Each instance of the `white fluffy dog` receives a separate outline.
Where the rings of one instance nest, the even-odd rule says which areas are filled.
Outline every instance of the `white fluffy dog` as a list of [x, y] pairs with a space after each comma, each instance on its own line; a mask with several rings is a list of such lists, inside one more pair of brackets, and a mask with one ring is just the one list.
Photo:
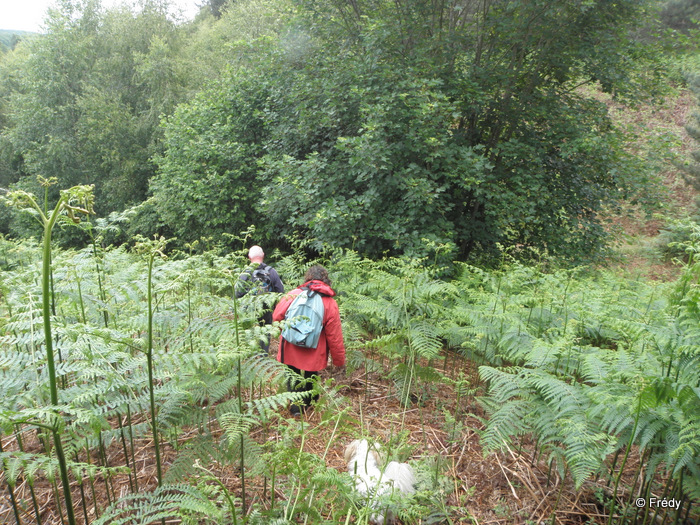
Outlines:
[[[383, 461], [379, 445], [371, 445], [366, 439], [352, 441], [346, 448], [345, 457], [348, 467], [348, 472], [355, 478], [355, 488], [360, 494], [369, 498], [371, 507], [377, 509], [379, 505], [378, 497], [398, 492], [406, 494], [414, 493], [415, 477], [412, 468], [406, 463], [390, 462], [382, 468]], [[378, 525], [383, 525], [386, 516], [389, 523], [393, 520], [391, 513], [386, 509], [379, 509], [377, 513], [372, 515], [370, 521]]]

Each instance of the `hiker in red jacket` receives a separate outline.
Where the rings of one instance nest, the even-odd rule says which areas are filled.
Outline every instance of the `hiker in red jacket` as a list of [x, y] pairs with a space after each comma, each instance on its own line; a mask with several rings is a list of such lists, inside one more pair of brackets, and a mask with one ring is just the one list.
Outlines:
[[[300, 377], [288, 381], [289, 391], [309, 392], [313, 389], [313, 379], [318, 377], [318, 372], [326, 368], [329, 354], [332, 359], [333, 365], [339, 367], [345, 365], [345, 351], [338, 305], [333, 297], [336, 293], [331, 287], [331, 283], [326, 269], [319, 265], [314, 265], [308, 269], [304, 277], [304, 284], [283, 297], [276, 307], [273, 313], [273, 321], [280, 321], [284, 319], [288, 309], [296, 296], [302, 293], [305, 288], [321, 294], [324, 308], [324, 313], [321, 332], [316, 348], [306, 348], [294, 345], [280, 337], [280, 343], [278, 351], [277, 360], [286, 365]], [[298, 416], [316, 397], [309, 395], [304, 398], [300, 406], [295, 404], [290, 406], [290, 411], [293, 416]]]

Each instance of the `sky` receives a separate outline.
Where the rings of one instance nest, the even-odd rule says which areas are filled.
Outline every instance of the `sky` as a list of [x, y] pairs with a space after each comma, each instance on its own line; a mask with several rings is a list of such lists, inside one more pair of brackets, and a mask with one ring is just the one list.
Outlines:
[[[22, 30], [27, 31], [40, 32], [49, 7], [54, 4], [54, 0], [0, 0], [0, 29], [9, 30]], [[203, 0], [171, 0], [171, 2], [181, 8], [186, 18], [193, 18], [199, 9], [196, 4], [204, 4]], [[123, 3], [131, 3], [123, 0], [102, 0], [103, 7], [109, 7]]]

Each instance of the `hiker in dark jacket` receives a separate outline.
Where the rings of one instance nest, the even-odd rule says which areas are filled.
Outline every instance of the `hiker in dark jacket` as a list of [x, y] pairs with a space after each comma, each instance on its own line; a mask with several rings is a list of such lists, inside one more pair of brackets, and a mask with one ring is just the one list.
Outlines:
[[[345, 365], [345, 350], [338, 306], [334, 298], [336, 294], [331, 285], [327, 270], [318, 264], [308, 269], [304, 278], [304, 284], [290, 292], [280, 300], [273, 313], [273, 321], [282, 321], [293, 300], [307, 288], [322, 295], [324, 313], [321, 332], [316, 348], [306, 348], [294, 345], [280, 337], [280, 343], [278, 351], [277, 360], [286, 365], [301, 377], [288, 381], [289, 391], [298, 391], [307, 392], [313, 389], [312, 379], [318, 377], [318, 372], [327, 367], [329, 354], [332, 359], [333, 365], [340, 367]], [[313, 399], [311, 395], [305, 397], [300, 406], [296, 405], [290, 405], [290, 412], [295, 416], [299, 415], [302, 410], [309, 406]]]
[[[243, 273], [240, 277], [236, 292], [236, 296], [239, 298], [254, 290], [256, 294], [273, 292], [278, 293], [284, 293], [284, 286], [276, 270], [271, 266], [267, 265], [263, 262], [265, 254], [260, 246], [255, 245], [249, 249], [248, 256], [252, 266], [251, 270]], [[272, 307], [265, 309], [258, 321], [262, 324], [267, 325], [272, 324]], [[261, 349], [267, 353], [269, 348], [269, 340], [259, 342]]]

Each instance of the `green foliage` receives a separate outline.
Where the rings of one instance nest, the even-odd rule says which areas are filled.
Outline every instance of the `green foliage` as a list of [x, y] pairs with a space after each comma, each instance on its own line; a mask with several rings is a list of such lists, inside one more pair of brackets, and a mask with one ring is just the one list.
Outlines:
[[[372, 354], [376, 352], [392, 361], [392, 369], [389, 375], [396, 385], [396, 395], [405, 407], [427, 395], [426, 385], [438, 382], [442, 377], [430, 366], [425, 364], [438, 357], [443, 347], [443, 339], [454, 323], [450, 318], [450, 306], [457, 293], [457, 289], [449, 283], [434, 279], [428, 269], [421, 268], [417, 260], [404, 259], [375, 263], [366, 259], [361, 261], [356, 254], [349, 252], [338, 261], [333, 278], [341, 281], [344, 285], [341, 306], [346, 331], [358, 334], [357, 339], [348, 345], [353, 349]], [[366, 363], [360, 353], [350, 355], [350, 365], [354, 368], [365, 366], [372, 368], [372, 363]]]
[[31, 32], [5, 29], [0, 29], [0, 54], [14, 49], [22, 40], [35, 34]]
[[661, 13], [661, 19], [663, 23], [676, 30], [684, 32], [689, 32], [690, 30], [698, 28], [698, 21], [700, 21], [700, 4], [694, 0], [668, 0], [664, 3]]
[[[61, 190], [58, 202], [50, 214], [46, 208], [46, 197], [43, 212], [32, 194], [21, 191], [10, 192], [2, 200], [10, 206], [32, 213], [39, 221], [43, 229], [42, 242], [42, 267], [41, 282], [42, 314], [44, 329], [44, 339], [51, 405], [55, 407], [42, 415], [37, 414], [39, 420], [52, 432], [57, 460], [64, 493], [68, 525], [76, 525], [67, 468], [68, 467], [62, 443], [61, 430], [65, 423], [59, 415], [58, 404], [58, 392], [55, 355], [53, 345], [53, 334], [51, 324], [51, 308], [54, 302], [51, 286], [52, 235], [54, 226], [65, 216], [73, 223], [79, 223], [81, 215], [93, 214], [93, 186], [76, 186], [65, 190]], [[49, 187], [55, 180], [40, 179], [40, 183], [45, 187], [47, 196]]]
[[688, 258], [687, 248], [697, 241], [700, 230], [700, 226], [696, 218], [687, 218], [683, 219], [671, 219], [666, 221], [663, 228], [659, 233], [657, 244], [659, 250], [667, 259], [678, 258], [684, 260]]
[[[134, 483], [134, 441], [153, 434], [153, 429], [141, 422], [140, 413], [157, 411], [158, 436], [176, 440], [184, 426], [211, 427], [210, 416], [226, 431], [227, 440], [221, 443], [210, 441], [207, 447], [187, 445], [169, 475], [178, 483], [196, 475], [196, 461], [236, 462], [243, 450], [231, 445], [246, 425], [258, 424], [290, 400], [289, 394], [262, 395], [243, 405], [229, 402], [233, 388], [250, 387], [264, 379], [269, 386], [285, 381], [276, 362], [246, 357], [257, 348], [252, 329], [238, 338], [233, 321], [222, 314], [233, 309], [229, 283], [235, 260], [207, 257], [163, 262], [152, 266], [152, 286], [146, 285], [148, 275], [141, 260], [123, 249], [100, 252], [98, 262], [93, 249], [54, 254], [55, 290], [52, 340], [56, 355], [56, 383], [62, 387], [54, 391], [46, 388], [45, 358], [39, 353], [48, 339], [35, 323], [43, 317], [37, 302], [42, 295], [36, 280], [38, 270], [36, 257], [3, 243], [6, 269], [2, 277], [2, 320], [0, 328], [3, 350], [0, 361], [3, 371], [14, 370], [13, 375], [2, 373], [3, 410], [1, 422], [5, 431], [27, 438], [37, 429], [57, 427], [65, 450], [70, 452], [67, 469], [80, 474], [77, 479], [102, 478], [109, 488], [111, 475], [124, 472], [124, 468], [108, 468], [105, 464], [89, 465], [71, 458], [74, 452], [102, 458], [102, 451], [113, 442], [122, 442], [130, 484]], [[183, 516], [190, 520], [206, 515], [230, 519], [232, 507], [224, 503], [219, 510], [211, 488], [164, 485], [154, 493], [128, 496], [122, 505], [112, 507], [102, 519], [130, 521], [134, 516], [158, 520], [163, 516]], [[6, 451], [2, 458], [13, 479], [56, 476], [57, 464], [45, 454], [28, 455], [20, 451]], [[260, 314], [251, 304], [240, 320], [249, 324]], [[250, 465], [259, 448], [246, 446]], [[113, 429], [107, 420], [119, 417], [120, 427]], [[55, 407], [66, 417], [56, 418]], [[246, 266], [240, 258], [240, 271]], [[210, 406], [217, 408], [207, 415]]]
[[126, 496], [120, 500], [118, 505], [114, 504], [95, 522], [96, 525], [141, 523], [145, 525], [158, 523], [167, 518], [180, 518], [183, 523], [193, 524], [197, 523], [213, 524], [225, 522], [235, 523], [235, 519], [229, 514], [222, 510], [224, 496], [219, 488], [203, 485], [198, 488], [187, 485], [164, 485], [151, 492]]
[[[667, 257], [686, 257], [685, 248], [692, 247], [696, 243], [698, 230], [698, 202], [695, 202], [687, 217], [671, 219], [667, 220], [663, 229], [660, 233], [658, 242], [660, 251]], [[690, 152], [690, 157], [682, 161], [677, 159], [675, 164], [686, 183], [696, 189], [700, 188], [700, 149]], [[700, 112], [697, 107], [691, 113], [685, 127], [687, 133], [694, 141], [696, 145], [700, 145]], [[700, 75], [692, 73], [687, 76], [689, 88], [696, 97], [700, 96]]]
[[[651, 167], [624, 153], [624, 135], [613, 127], [604, 105], [579, 88], [587, 83], [630, 102], [658, 92], [662, 72], [630, 33], [645, 7], [640, 2], [584, 2], [576, 6], [563, 3], [484, 2], [483, 9], [454, 9], [449, 2], [392, 4], [360, 1], [352, 9], [343, 3], [301, 2], [292, 23], [284, 30], [271, 23], [247, 45], [232, 48], [241, 65], [179, 113], [165, 127], [169, 139], [152, 189], [171, 225], [192, 237], [207, 228], [218, 234], [228, 225], [239, 229], [254, 222], [273, 244], [297, 235], [313, 241], [316, 251], [329, 246], [355, 249], [365, 254], [399, 253], [426, 256], [424, 239], [436, 244], [451, 244], [462, 254], [499, 251], [499, 246], [546, 247], [549, 252], [574, 259], [599, 254], [607, 239], [600, 212], [624, 199], [643, 195]], [[213, 199], [213, 210], [197, 203]]]
[[[227, 87], [227, 93], [210, 91], [199, 95], [194, 102], [180, 107], [166, 125], [165, 140], [167, 155], [159, 160], [160, 172], [150, 185], [155, 195], [155, 206], [161, 218], [173, 228], [174, 232], [181, 241], [192, 241], [198, 239], [204, 231], [219, 237], [239, 225], [249, 225], [259, 218], [255, 204], [262, 194], [263, 185], [255, 182], [256, 160], [262, 153], [263, 126], [256, 114], [267, 93], [263, 91], [237, 91]], [[250, 82], [241, 75], [241, 83]]]
[[[258, 338], [280, 328], [253, 326], [263, 304], [255, 297], [234, 300], [232, 285], [247, 265], [243, 254], [221, 255], [212, 250], [186, 256], [180, 252], [151, 266], [151, 278], [142, 258], [124, 247], [53, 252], [55, 314], [51, 314], [56, 361], [57, 403], [48, 389], [40, 287], [41, 268], [35, 244], [0, 241], [0, 391], [3, 399], [0, 426], [20, 444], [38, 435], [47, 448], [0, 450], [0, 460], [10, 487], [41, 479], [56, 479], [59, 472], [48, 431], [61, 433], [69, 474], [89, 493], [89, 484], [98, 481], [110, 490], [116, 476], [129, 480], [128, 494], [95, 511], [99, 523], [155, 522], [179, 518], [183, 523], [294, 522], [306, 515], [309, 523], [364, 522], [372, 512], [354, 491], [350, 475], [327, 465], [327, 455], [349, 436], [373, 432], [364, 426], [369, 413], [353, 420], [348, 401], [338, 394], [348, 386], [319, 381], [318, 427], [310, 428], [306, 420], [285, 420], [286, 407], [303, 394], [285, 392], [286, 367], [259, 353]], [[608, 479], [618, 502], [606, 512], [623, 520], [634, 510], [626, 496], [633, 493], [621, 477], [626, 465], [639, 465], [640, 490], [672, 496], [691, 506], [700, 495], [698, 457], [698, 327], [699, 315], [697, 245], [688, 243], [688, 265], [679, 283], [650, 285], [583, 269], [551, 272], [515, 264], [490, 272], [458, 264], [451, 280], [437, 278], [445, 269], [425, 259], [365, 260], [355, 252], [328, 251], [325, 262], [337, 289], [350, 367], [389, 379], [396, 399], [416, 412], [435, 402], [449, 445], [459, 448], [471, 424], [465, 415], [477, 393], [486, 412], [480, 441], [488, 449], [522, 450], [534, 441], [533, 461], [544, 460], [554, 477], [571, 478], [578, 489], [594, 478]], [[428, 456], [414, 465], [418, 475], [417, 494], [401, 502], [399, 514], [405, 522], [442, 523], [459, 513], [451, 499], [457, 480], [447, 475], [451, 466], [438, 456]], [[148, 491], [135, 473], [141, 443], [151, 443], [154, 432], [174, 459], [163, 464], [162, 486]], [[420, 438], [403, 429], [408, 409], [393, 415], [396, 427], [384, 444], [400, 461], [419, 454], [410, 452]], [[224, 481], [232, 474], [241, 482], [252, 479], [269, 489], [270, 498], [262, 502]], [[290, 284], [306, 265], [297, 253], [276, 264]], [[447, 351], [465, 356], [457, 371], [439, 366]], [[324, 428], [325, 453], [311, 453], [306, 443]], [[105, 451], [118, 448], [125, 461], [108, 465]], [[456, 408], [443, 397], [445, 388], [456, 394]], [[467, 373], [473, 363], [480, 365], [480, 379]]]
[[[450, 246], [442, 254], [491, 256], [517, 246], [524, 259], [531, 249], [581, 261], [602, 254], [609, 237], [601, 216], [622, 201], [642, 198], [648, 193], [657, 164], [625, 153], [629, 137], [614, 127], [596, 93], [600, 89], [631, 105], [659, 94], [666, 82], [659, 47], [681, 45], [681, 35], [664, 39], [651, 32], [641, 39], [638, 29], [658, 28], [656, 2], [623, 1], [533, 2], [486, 0], [457, 7], [452, 3], [361, 1], [356, 3], [276, 0], [209, 1], [192, 24], [175, 24], [168, 2], [148, 0], [132, 11], [124, 7], [103, 10], [98, 0], [62, 0], [48, 16], [46, 34], [27, 40], [3, 56], [0, 68], [0, 186], [26, 189], [31, 175], [57, 176], [67, 185], [94, 183], [101, 218], [139, 206], [132, 229], [144, 235], [170, 234], [183, 244], [207, 235], [219, 243], [227, 233], [255, 224], [268, 245], [284, 248], [295, 238], [307, 239], [318, 254], [326, 247], [350, 248], [372, 256], [403, 254], [420, 257], [436, 253], [429, 246]], [[0, 229], [18, 235], [34, 233], [14, 217], [0, 217]], [[86, 239], [66, 236], [66, 245], [79, 245]]]
[[[414, 263], [391, 261], [380, 263], [363, 260], [351, 253], [337, 259], [334, 278], [353, 283], [342, 303], [345, 325], [350, 327], [357, 354], [351, 354], [350, 366], [376, 373], [389, 358], [390, 377], [397, 381], [398, 391], [416, 375], [408, 374], [410, 326], [426, 318], [440, 338], [440, 346], [458, 348], [473, 362], [481, 363], [480, 377], [488, 391], [479, 399], [486, 412], [481, 440], [487, 450], [521, 448], [524, 442], [535, 441], [534, 458], [542, 458], [558, 478], [571, 477], [577, 488], [596, 478], [609, 478], [619, 505], [606, 509], [610, 517], [622, 516], [620, 524], [639, 510], [620, 481], [631, 453], [639, 454], [640, 491], [659, 491], [681, 500], [688, 510], [697, 502], [698, 428], [692, 414], [698, 405], [697, 315], [697, 243], [691, 240], [682, 246], [690, 261], [683, 277], [675, 286], [626, 281], [611, 275], [575, 270], [548, 273], [518, 264], [491, 273], [463, 264], [456, 280], [433, 287], [427, 270]], [[429, 393], [431, 384], [448, 383], [468, 397], [476, 392], [467, 382], [447, 380], [434, 373], [420, 377], [421, 392]], [[446, 431], [452, 435], [461, 430], [457, 418], [446, 418]]]
[[181, 30], [171, 22], [161, 2], [145, 2], [137, 14], [122, 8], [103, 11], [98, 0], [82, 2], [64, 0], [48, 16], [46, 33], [26, 41], [0, 63], [3, 80], [0, 93], [2, 115], [0, 140], [5, 152], [0, 159], [3, 186], [31, 175], [57, 176], [67, 185], [93, 183], [102, 215], [142, 201], [146, 198], [147, 183], [154, 170], [150, 159], [158, 150], [161, 137], [159, 125], [161, 115], [171, 113], [175, 105], [185, 97], [188, 79], [187, 68], [176, 57], [184, 43]]
[[[350, 63], [330, 72], [324, 63], [318, 81], [299, 86], [299, 99], [318, 98], [320, 109], [309, 109], [305, 121], [293, 122], [294, 129], [284, 131], [281, 155], [269, 155], [265, 160], [265, 177], [273, 181], [262, 200], [266, 215], [275, 231], [299, 232], [317, 241], [317, 247], [326, 246], [353, 248], [363, 253], [376, 254], [387, 251], [425, 256], [424, 239], [443, 243], [453, 240], [454, 223], [447, 218], [454, 205], [445, 178], [447, 173], [467, 172], [478, 178], [483, 171], [489, 169], [488, 162], [470, 149], [452, 147], [452, 131], [446, 123], [455, 117], [456, 107], [441, 91], [439, 82], [412, 77], [409, 73], [396, 73], [382, 68], [377, 71], [357, 71], [357, 64]], [[296, 105], [293, 100], [282, 100], [276, 113], [286, 113], [285, 107]], [[283, 205], [290, 195], [295, 195], [293, 208]], [[337, 100], [338, 83], [342, 86], [343, 100]], [[333, 184], [323, 184], [329, 174], [333, 174]], [[321, 118], [321, 127], [311, 122]], [[382, 86], [378, 90], [365, 84]], [[313, 126], [314, 133], [303, 132]]]
[[[678, 498], [692, 501], [698, 495], [695, 483], [686, 480], [696, 477], [698, 445], [695, 426], [689, 419], [689, 411], [696, 401], [687, 397], [686, 389], [698, 381], [696, 346], [696, 330], [678, 316], [668, 288], [621, 281], [604, 282], [601, 278], [575, 279], [565, 274], [552, 278], [522, 279], [523, 274], [509, 273], [508, 286], [498, 307], [502, 313], [499, 330], [490, 336], [495, 349], [486, 359], [511, 364], [507, 367], [481, 366], [480, 375], [488, 384], [489, 394], [482, 400], [489, 416], [482, 441], [489, 448], [512, 446], [519, 437], [531, 435], [536, 439], [539, 451], [563, 478], [568, 472], [579, 487], [592, 476], [609, 475], [618, 481], [632, 444], [637, 445], [644, 460], [641, 470], [645, 486], [654, 483], [655, 476], [662, 470], [674, 481]], [[623, 454], [621, 464], [610, 463], [609, 458], [616, 453]], [[478, 317], [489, 315], [477, 303]], [[679, 304], [693, 304], [687, 293]], [[635, 509], [631, 500], [624, 503], [625, 508]]]
[[[700, 187], [700, 148], [691, 153], [691, 159], [689, 159], [680, 167], [684, 170], [680, 173], [685, 174], [686, 181], [696, 189]], [[696, 143], [696, 145], [700, 144], [700, 109], [696, 108], [691, 114], [686, 126], [686, 130], [688, 134]], [[700, 74], [694, 73], [689, 75], [688, 82], [690, 89], [700, 101]]]

